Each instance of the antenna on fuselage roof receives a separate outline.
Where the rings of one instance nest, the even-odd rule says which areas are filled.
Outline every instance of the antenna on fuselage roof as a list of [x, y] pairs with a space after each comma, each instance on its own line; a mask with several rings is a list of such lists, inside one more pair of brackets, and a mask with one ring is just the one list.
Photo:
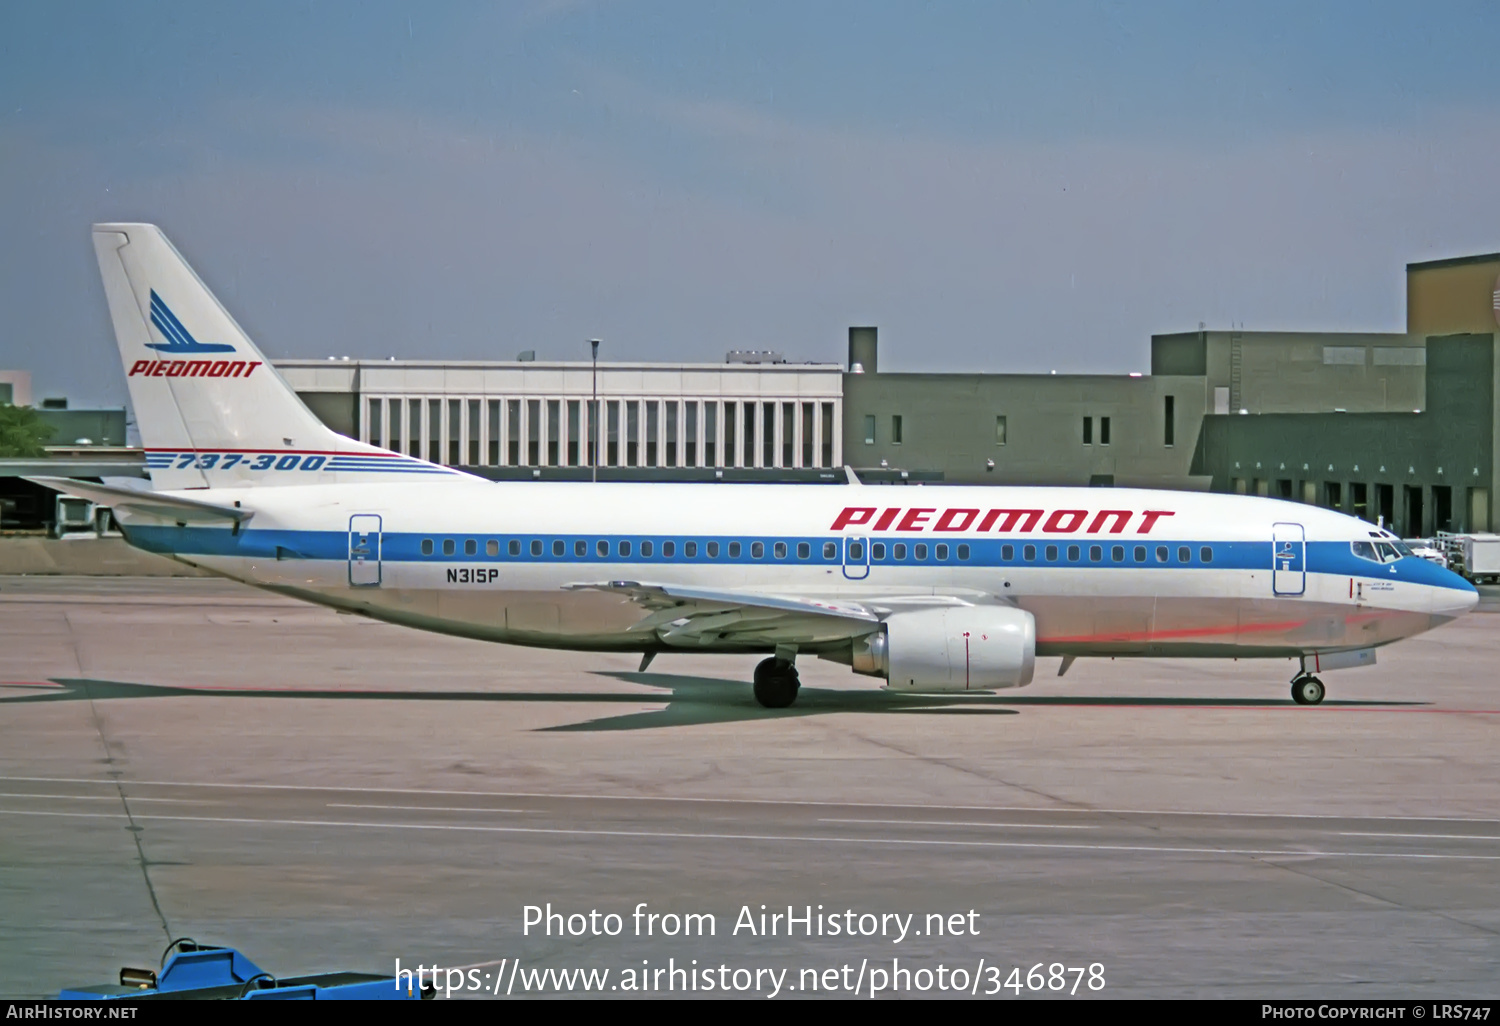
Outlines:
[[847, 479], [847, 483], [851, 485], [862, 485], [862, 483], [855, 473], [852, 467], [846, 464], [843, 468]]

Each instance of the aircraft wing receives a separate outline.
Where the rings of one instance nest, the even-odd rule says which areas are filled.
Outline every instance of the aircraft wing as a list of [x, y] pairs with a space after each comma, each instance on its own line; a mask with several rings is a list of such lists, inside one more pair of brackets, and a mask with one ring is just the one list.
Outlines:
[[111, 508], [176, 522], [203, 524], [243, 523], [253, 516], [252, 510], [220, 505], [199, 500], [66, 478], [44, 477], [28, 477], [30, 481], [65, 494], [80, 497]]
[[863, 603], [810, 596], [791, 596], [745, 591], [629, 581], [570, 584], [569, 590], [596, 590], [623, 595], [648, 613], [632, 630], [653, 633], [666, 646], [691, 648], [726, 643], [812, 644], [841, 640], [872, 632], [882, 618]]
[[569, 589], [591, 589], [623, 595], [648, 613], [632, 630], [654, 633], [663, 644], [688, 648], [737, 643], [814, 645], [870, 634], [889, 614], [918, 608], [994, 604], [996, 598], [982, 593], [914, 594], [873, 595], [857, 598], [811, 594], [791, 594], [629, 581], [570, 584]]

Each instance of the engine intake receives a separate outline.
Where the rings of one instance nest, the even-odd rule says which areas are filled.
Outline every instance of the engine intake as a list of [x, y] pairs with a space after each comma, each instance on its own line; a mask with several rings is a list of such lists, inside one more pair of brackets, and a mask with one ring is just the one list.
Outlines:
[[1035, 621], [1031, 613], [1009, 606], [987, 607], [952, 607], [895, 614], [884, 622], [882, 630], [854, 641], [851, 662], [855, 672], [886, 678], [888, 689], [909, 691], [954, 692], [1026, 686], [1033, 678], [1035, 654]]

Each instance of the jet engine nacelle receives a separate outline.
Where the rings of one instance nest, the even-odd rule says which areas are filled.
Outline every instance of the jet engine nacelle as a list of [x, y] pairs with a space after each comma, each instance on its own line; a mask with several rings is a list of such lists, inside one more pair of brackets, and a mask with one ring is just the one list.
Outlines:
[[942, 608], [895, 614], [884, 622], [883, 630], [855, 641], [852, 664], [856, 672], [885, 677], [890, 690], [953, 692], [1026, 686], [1033, 678], [1035, 654], [1035, 621], [1031, 613], [1010, 606]]

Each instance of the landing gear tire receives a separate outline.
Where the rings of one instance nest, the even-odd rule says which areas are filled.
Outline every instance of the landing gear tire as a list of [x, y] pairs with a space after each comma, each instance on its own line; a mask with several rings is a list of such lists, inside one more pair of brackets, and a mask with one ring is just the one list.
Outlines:
[[1317, 677], [1310, 675], [1300, 675], [1291, 683], [1291, 691], [1294, 702], [1301, 705], [1317, 705], [1323, 700], [1326, 690], [1323, 684]]
[[755, 669], [753, 690], [757, 702], [764, 707], [774, 709], [790, 707], [795, 700], [800, 688], [800, 682], [795, 665], [773, 658], [768, 658], [759, 663]]

